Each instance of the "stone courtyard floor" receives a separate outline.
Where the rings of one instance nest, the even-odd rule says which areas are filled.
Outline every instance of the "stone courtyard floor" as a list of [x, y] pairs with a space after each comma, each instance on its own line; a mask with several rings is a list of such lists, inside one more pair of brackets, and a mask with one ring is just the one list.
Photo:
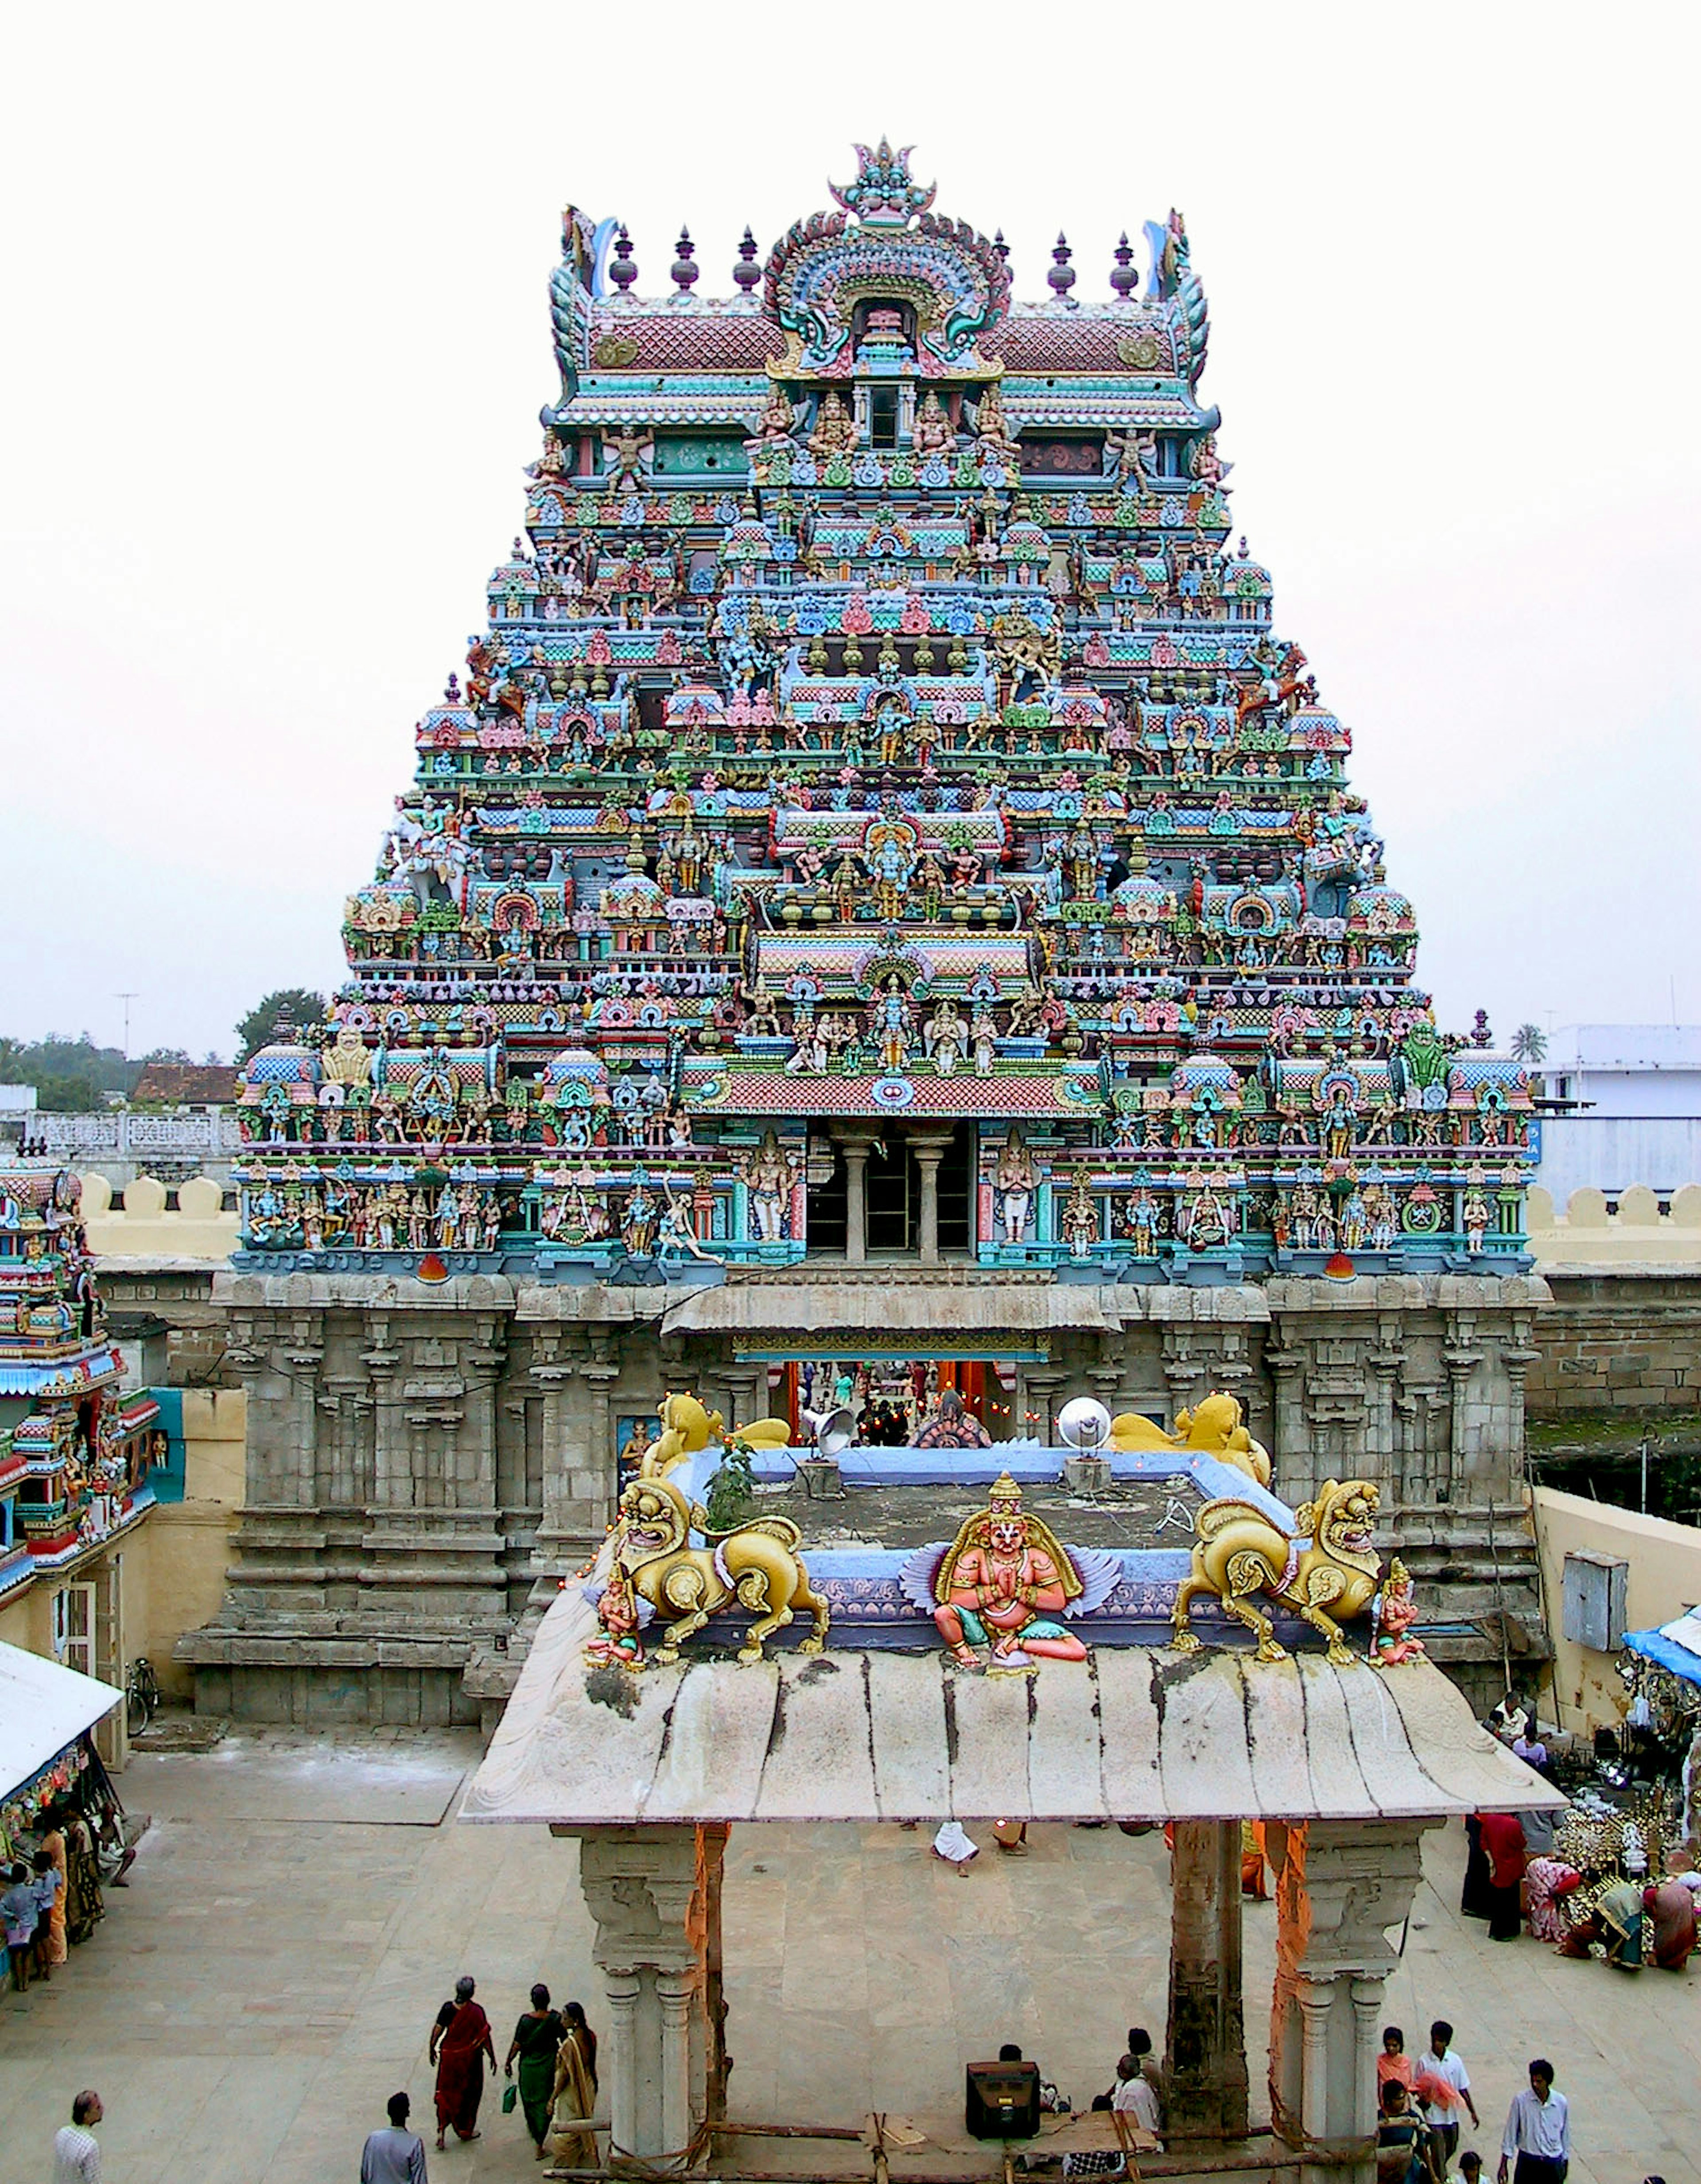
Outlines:
[[[502, 2050], [534, 1978], [604, 2020], [572, 1846], [530, 1829], [458, 1826], [452, 1817], [480, 1747], [472, 1735], [362, 1730], [336, 1741], [293, 1730], [237, 1730], [209, 1752], [137, 1755], [120, 1785], [127, 1806], [153, 1817], [126, 1891], [109, 1892], [106, 1921], [50, 1985], [0, 2002], [0, 2184], [39, 2184], [74, 2091], [91, 2083], [103, 2093], [107, 2184], [315, 2184], [356, 2176], [361, 2139], [401, 2086], [431, 2141], [427, 2034], [457, 1973], [473, 1972]], [[962, 2063], [1014, 2038], [1079, 2105], [1109, 2082], [1127, 2025], [1145, 2022], [1162, 2046], [1169, 1903], [1163, 1838], [1057, 1827], [1037, 1830], [1025, 1861], [985, 1852], [963, 1880], [927, 1856], [928, 1836], [885, 1825], [735, 1827], [728, 1847], [724, 1921], [733, 2114], [748, 2120], [857, 2124], [866, 2110], [959, 2112]], [[1433, 2015], [1452, 2018], [1486, 2128], [1473, 2135], [1492, 2176], [1507, 2103], [1531, 2054], [1547, 2053], [1573, 2106], [1575, 2184], [1701, 2183], [1701, 2020], [1692, 1979], [1563, 1962], [1531, 1940], [1497, 1946], [1455, 1915], [1464, 1841], [1457, 1826], [1430, 1840], [1427, 1869], [1386, 2014], [1418, 2048]], [[428, 2153], [432, 2184], [487, 2184], [537, 2175], [519, 2114], [505, 2117], [488, 2089], [477, 2142]], [[1274, 1908], [1246, 1906], [1246, 2020], [1255, 2111], [1262, 2108]], [[767, 2147], [759, 2165], [781, 2170], [794, 2150]]]

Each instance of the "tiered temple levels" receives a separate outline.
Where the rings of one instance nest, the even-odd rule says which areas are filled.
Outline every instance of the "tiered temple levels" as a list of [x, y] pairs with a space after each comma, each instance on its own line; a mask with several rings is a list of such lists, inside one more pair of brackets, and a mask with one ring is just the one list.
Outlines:
[[1520, 1271], [1530, 1094], [1518, 1067], [1439, 1034], [1414, 977], [1417, 925], [1345, 767], [1351, 733], [1322, 702], [1302, 652], [1272, 628], [1270, 577], [1235, 537], [1216, 410], [1201, 404], [1209, 317], [1180, 217], [1147, 227], [1149, 274], [1118, 248], [1108, 300], [1082, 302], [1061, 240], [1043, 304], [1012, 303], [1003, 244], [945, 217], [884, 142], [825, 213], [798, 221], [760, 265], [747, 237], [730, 300], [705, 300], [684, 237], [666, 301], [641, 300], [626, 231], [569, 209], [550, 296], [561, 387], [526, 491], [525, 532], [490, 582], [488, 625], [416, 730], [417, 769], [372, 880], [344, 911], [350, 977], [324, 1024], [254, 1056], [244, 1078], [243, 1263], [470, 1273], [524, 1262], [536, 1277], [718, 1279], [724, 1267], [941, 1256], [1109, 1279], [1230, 1283], [1271, 1271]]
[[[151, 1396], [118, 1392], [124, 1362], [109, 1338], [80, 1215], [76, 1178], [47, 1163], [16, 1162], [0, 1171], [0, 1601], [9, 1600], [40, 1574], [71, 1574], [103, 1542], [137, 1520], [154, 1498], [148, 1472], [155, 1450], [157, 1407]], [[86, 1632], [54, 1631], [60, 1651]], [[56, 1596], [71, 1606], [76, 1588]]]

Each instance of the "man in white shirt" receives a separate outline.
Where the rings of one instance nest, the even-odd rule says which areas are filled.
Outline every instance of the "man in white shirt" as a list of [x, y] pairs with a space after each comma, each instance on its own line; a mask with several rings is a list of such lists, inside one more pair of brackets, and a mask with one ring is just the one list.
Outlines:
[[54, 2184], [101, 2184], [101, 2152], [92, 2127], [102, 2120], [104, 2109], [97, 2092], [84, 2089], [74, 2098], [71, 2123], [59, 2129], [54, 2139]]
[[1133, 2054], [1124, 2054], [1117, 2066], [1118, 2082], [1112, 2095], [1113, 2111], [1129, 2115], [1136, 2127], [1157, 2139], [1160, 2128], [1160, 2114], [1155, 2091]]
[[1469, 2113], [1475, 2130], [1481, 2126], [1470, 2092], [1470, 2080], [1464, 2064], [1450, 2047], [1454, 2028], [1445, 2020], [1436, 2020], [1431, 2027], [1431, 2048], [1419, 2066], [1420, 2071], [1442, 2081], [1455, 2096], [1451, 2102], [1427, 2101], [1422, 2112], [1430, 2133], [1432, 2159], [1440, 2184], [1447, 2184], [1449, 2166], [1456, 2153], [1459, 2135], [1460, 2105]]
[[1515, 2184], [1565, 2184], [1570, 2152], [1568, 2102], [1554, 2087], [1552, 2062], [1538, 2057], [1529, 2064], [1530, 2088], [1515, 2095], [1509, 2112], [1497, 2173], [1497, 2184], [1506, 2184], [1512, 2158], [1516, 2155]]

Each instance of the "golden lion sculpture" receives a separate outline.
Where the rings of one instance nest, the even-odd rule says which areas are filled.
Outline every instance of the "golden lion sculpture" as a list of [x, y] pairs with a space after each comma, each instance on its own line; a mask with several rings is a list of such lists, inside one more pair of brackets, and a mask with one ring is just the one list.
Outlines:
[[[800, 1650], [817, 1654], [823, 1649], [830, 1618], [829, 1604], [811, 1590], [805, 1564], [795, 1552], [802, 1537], [796, 1525], [784, 1518], [757, 1518], [718, 1534], [707, 1529], [706, 1513], [662, 1479], [641, 1477], [628, 1483], [620, 1498], [613, 1543], [614, 1571], [668, 1628], [655, 1658], [661, 1666], [677, 1663], [681, 1645], [734, 1601], [757, 1615], [737, 1657], [746, 1666], [764, 1658], [764, 1641], [801, 1609], [811, 1613], [814, 1629]], [[709, 1545], [695, 1548], [688, 1542], [694, 1524]]]
[[1241, 1404], [1231, 1395], [1213, 1391], [1191, 1410], [1184, 1410], [1176, 1416], [1174, 1433], [1168, 1432], [1140, 1413], [1124, 1413], [1113, 1419], [1107, 1446], [1113, 1451], [1135, 1451], [1163, 1450], [1206, 1454], [1245, 1472], [1262, 1485], [1269, 1486], [1272, 1474], [1271, 1458], [1263, 1446], [1251, 1436], [1244, 1424]]
[[661, 1430], [642, 1457], [640, 1477], [661, 1479], [687, 1455], [696, 1453], [716, 1442], [752, 1448], [786, 1446], [790, 1440], [789, 1422], [772, 1418], [761, 1419], [728, 1433], [721, 1412], [707, 1410], [697, 1398], [682, 1393], [666, 1396], [657, 1412]]
[[1271, 1662], [1285, 1658], [1284, 1649], [1274, 1641], [1272, 1620], [1252, 1604], [1250, 1596], [1259, 1593], [1288, 1606], [1326, 1639], [1329, 1660], [1340, 1666], [1357, 1658], [1345, 1645], [1340, 1622], [1364, 1613], [1377, 1591], [1381, 1566], [1370, 1545], [1380, 1496], [1369, 1481], [1330, 1482], [1295, 1514], [1295, 1533], [1290, 1536], [1260, 1507], [1231, 1497], [1207, 1502], [1198, 1511], [1190, 1573], [1178, 1590], [1173, 1610], [1174, 1644], [1178, 1651], [1196, 1651], [1200, 1641], [1189, 1627], [1191, 1602], [1202, 1592], [1217, 1596], [1225, 1612], [1254, 1631], [1257, 1659]]

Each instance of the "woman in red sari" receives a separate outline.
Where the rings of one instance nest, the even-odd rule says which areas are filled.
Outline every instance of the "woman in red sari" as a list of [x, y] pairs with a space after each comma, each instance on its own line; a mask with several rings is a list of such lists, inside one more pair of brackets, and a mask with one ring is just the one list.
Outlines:
[[437, 2069], [435, 2101], [438, 2120], [437, 2147], [444, 2148], [447, 2131], [452, 2126], [461, 2141], [477, 2138], [477, 2119], [483, 2087], [483, 2074], [479, 2066], [481, 2053], [487, 2059], [491, 2075], [497, 2068], [488, 2016], [474, 2000], [475, 1981], [465, 1975], [456, 1982], [455, 1999], [443, 2005], [432, 2032], [427, 2055]]

